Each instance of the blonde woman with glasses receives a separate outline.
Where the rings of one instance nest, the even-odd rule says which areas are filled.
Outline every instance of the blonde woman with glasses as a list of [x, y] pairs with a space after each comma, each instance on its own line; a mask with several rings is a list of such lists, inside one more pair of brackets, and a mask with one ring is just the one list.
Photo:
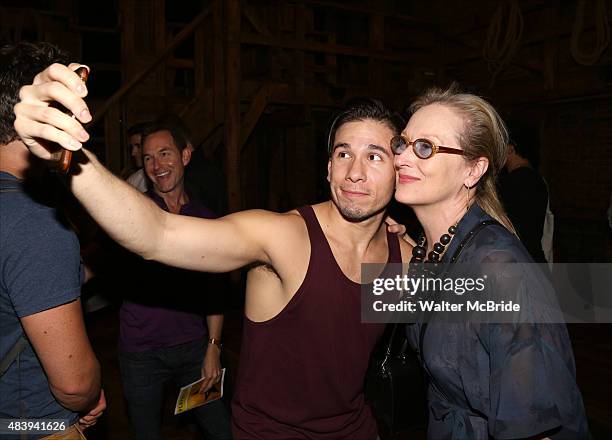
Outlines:
[[[577, 439], [590, 438], [582, 398], [575, 381], [575, 364], [566, 325], [538, 322], [539, 309], [526, 310], [535, 320], [520, 323], [482, 324], [467, 320], [461, 323], [439, 323], [433, 315], [428, 323], [407, 325], [407, 335], [411, 344], [418, 352], [429, 379], [429, 437], [433, 439], [486, 439], [532, 438]], [[423, 233], [413, 251], [412, 266], [428, 267], [427, 261], [439, 269], [454, 263], [529, 263], [533, 261], [517, 236], [497, 197], [495, 179], [506, 158], [508, 137], [504, 123], [491, 105], [478, 96], [460, 93], [453, 87], [447, 90], [432, 89], [420, 96], [411, 106], [412, 116], [402, 133], [391, 140], [397, 174], [396, 200], [412, 207], [423, 228]], [[503, 289], [518, 289], [526, 299], [537, 295], [529, 281], [544, 276], [535, 265], [523, 265], [521, 274], [514, 280], [497, 279], [497, 294], [504, 298]]]

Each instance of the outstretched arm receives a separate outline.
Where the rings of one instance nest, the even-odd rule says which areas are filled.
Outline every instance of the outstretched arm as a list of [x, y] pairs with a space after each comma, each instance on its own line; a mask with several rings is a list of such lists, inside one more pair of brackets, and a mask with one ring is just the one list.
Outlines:
[[[97, 159], [94, 154], [82, 148], [81, 141], [87, 140], [88, 136], [81, 124], [91, 120], [91, 116], [83, 98], [87, 93], [85, 86], [72, 69], [79, 65], [65, 66], [54, 64], [36, 76], [33, 84], [22, 88], [20, 92], [21, 101], [15, 107], [15, 128], [32, 153], [44, 159], [50, 158], [45, 142], [55, 142], [68, 149], [78, 151], [74, 158], [79, 164], [71, 179], [71, 189], [94, 219], [105, 229], [110, 236], [126, 248], [147, 258], [183, 268], [206, 271], [229, 271], [255, 261], [271, 263], [264, 244], [267, 230], [274, 222], [269, 219], [277, 214], [254, 211], [235, 214], [216, 220], [210, 220], [173, 215], [161, 210], [149, 199], [107, 170]], [[76, 116], [72, 118], [49, 105], [56, 100]]]

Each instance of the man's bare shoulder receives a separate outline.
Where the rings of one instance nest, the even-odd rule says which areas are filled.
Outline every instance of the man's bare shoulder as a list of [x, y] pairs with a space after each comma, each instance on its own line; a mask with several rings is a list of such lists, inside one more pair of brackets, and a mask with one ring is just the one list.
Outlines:
[[305, 223], [302, 217], [297, 210], [293, 210], [282, 213], [257, 209], [231, 214], [220, 220], [236, 224], [245, 234], [253, 238], [257, 241], [263, 244], [266, 249], [270, 249], [270, 247], [287, 246], [285, 247], [302, 246], [308, 239], [308, 235]]
[[274, 227], [277, 240], [291, 239], [292, 242], [296, 240], [296, 245], [303, 245], [303, 239], [307, 240], [308, 234], [305, 222], [303, 218], [300, 214], [297, 209], [295, 209], [282, 213], [276, 213], [274, 223]]
[[252, 209], [228, 215], [222, 218], [229, 221], [238, 221], [265, 229], [284, 228], [290, 228], [305, 224], [304, 223], [297, 209], [281, 213], [260, 209]]

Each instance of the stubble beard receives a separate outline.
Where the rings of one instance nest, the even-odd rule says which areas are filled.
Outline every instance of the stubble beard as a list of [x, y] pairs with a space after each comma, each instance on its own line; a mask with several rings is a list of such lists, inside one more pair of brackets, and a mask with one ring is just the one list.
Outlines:
[[343, 217], [347, 220], [351, 222], [358, 222], [363, 221], [377, 214], [386, 208], [384, 207], [377, 209], [374, 207], [369, 207], [365, 209], [356, 205], [348, 203], [342, 203], [336, 200], [333, 200], [336, 206]]
[[353, 221], [359, 221], [363, 220], [369, 216], [363, 209], [353, 206], [344, 206], [338, 205], [339, 210], [343, 217], [348, 220]]

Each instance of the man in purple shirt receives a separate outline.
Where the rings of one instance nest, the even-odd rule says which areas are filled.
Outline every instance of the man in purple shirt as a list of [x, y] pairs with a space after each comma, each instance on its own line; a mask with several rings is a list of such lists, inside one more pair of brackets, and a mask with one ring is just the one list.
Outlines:
[[[130, 261], [131, 282], [128, 286], [130, 293], [120, 310], [120, 363], [125, 396], [135, 439], [160, 439], [161, 413], [164, 383], [171, 379], [180, 387], [206, 377], [202, 388], [206, 391], [221, 378], [220, 352], [223, 314], [207, 314], [194, 301], [196, 291], [212, 288], [205, 274], [171, 267], [133, 257]], [[161, 121], [151, 125], [142, 133], [142, 154], [145, 172], [151, 183], [147, 196], [161, 208], [175, 214], [205, 218], [215, 218], [213, 212], [189, 196], [184, 187], [184, 171], [191, 154], [185, 134], [177, 122]], [[216, 401], [192, 410], [207, 439], [231, 439], [228, 413], [222, 401]], [[202, 317], [206, 314], [206, 325]]]

